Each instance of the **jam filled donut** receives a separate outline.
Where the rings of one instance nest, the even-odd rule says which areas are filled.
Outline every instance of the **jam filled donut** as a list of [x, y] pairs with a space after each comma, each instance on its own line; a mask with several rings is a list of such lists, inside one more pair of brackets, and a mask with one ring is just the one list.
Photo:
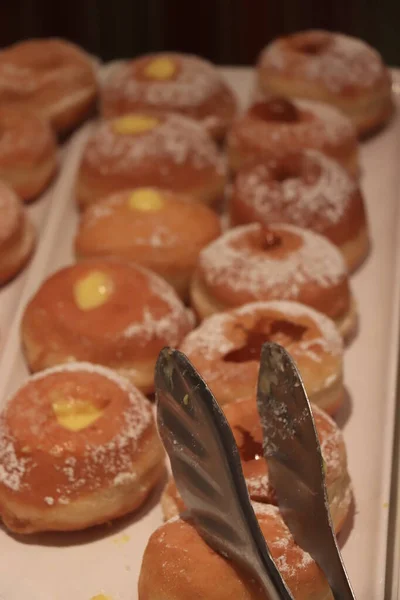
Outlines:
[[220, 221], [216, 213], [206, 206], [196, 203], [189, 197], [154, 188], [138, 188], [134, 190], [117, 193], [91, 206], [83, 213], [75, 242], [76, 253], [79, 258], [110, 256], [116, 257], [122, 260], [133, 261], [156, 272], [167, 280], [182, 297], [187, 297], [190, 279], [195, 268], [200, 250], [221, 234]]
[[319, 103], [302, 100], [292, 101], [281, 98], [271, 98], [252, 105], [246, 113], [235, 121], [228, 136], [228, 155], [231, 168], [235, 171], [245, 165], [256, 161], [279, 160], [307, 149], [318, 150], [335, 159], [353, 176], [358, 176], [358, 157], [356, 132], [350, 120], [332, 107]]
[[51, 530], [77, 530], [103, 523], [132, 511], [142, 505], [164, 472], [164, 452], [158, 437], [150, 403], [134, 386], [108, 369], [85, 363], [73, 363], [45, 371], [32, 377], [8, 403], [0, 416], [0, 515], [5, 525], [12, 531], [25, 534]]
[[0, 104], [0, 178], [11, 186], [23, 200], [29, 201], [35, 198], [47, 187], [57, 168], [57, 160], [55, 139], [51, 129], [47, 122], [31, 113], [4, 106]]
[[148, 112], [143, 111], [101, 123], [90, 138], [83, 153], [77, 184], [77, 199], [81, 207], [85, 207], [105, 196], [117, 191], [145, 186], [166, 188], [178, 193], [186, 193], [192, 196], [195, 201], [211, 204], [222, 198], [226, 176], [225, 160], [202, 126], [193, 120], [177, 114]]
[[69, 42], [59, 39], [36, 39], [17, 43], [0, 52], [0, 106], [11, 105], [26, 111], [30, 111], [48, 120], [57, 132], [69, 130], [81, 122], [94, 108], [97, 92], [97, 82], [92, 60], [85, 52]]
[[238, 227], [226, 233], [200, 252], [198, 264], [191, 285], [191, 297], [193, 306], [201, 318], [230, 308], [234, 308], [250, 302], [272, 300], [294, 300], [312, 307], [330, 317], [336, 324], [343, 337], [347, 340], [355, 333], [357, 317], [349, 286], [346, 266], [339, 250], [328, 240], [317, 233], [290, 225], [276, 224], [266, 228], [257, 223]]
[[267, 94], [279, 95], [291, 98], [298, 97], [331, 104], [340, 110], [349, 117], [360, 134], [366, 133], [383, 124], [391, 115], [393, 108], [391, 93], [391, 77], [378, 52], [362, 41], [342, 34], [316, 30], [310, 30], [278, 38], [266, 47], [260, 57], [257, 69], [259, 87]]
[[332, 320], [311, 308], [296, 302], [284, 301], [271, 301], [247, 304], [231, 311], [212, 315], [206, 319], [194, 330], [185, 337], [180, 347], [197, 369], [210, 387], [219, 403], [223, 405], [253, 394], [257, 384], [261, 348], [264, 343], [273, 341], [285, 347], [294, 359], [301, 374], [310, 401], [322, 408], [330, 413], [336, 412], [344, 399], [343, 380], [343, 344], [341, 336]]
[[[193, 599], [222, 600], [227, 599], [260, 600], [266, 597], [255, 580], [238, 566], [209, 547], [197, 531], [193, 522], [183, 517], [168, 522], [157, 529], [150, 538], [144, 553], [139, 580], [138, 595], [139, 600], [184, 600]], [[296, 544], [276, 507], [255, 503], [253, 507], [273, 559], [285, 582], [296, 600], [332, 600], [330, 589], [324, 575], [312, 558]]]
[[[263, 458], [263, 442], [261, 425], [254, 396], [248, 399], [238, 401], [223, 407], [224, 411], [237, 443], [242, 464], [243, 472], [251, 499], [258, 502], [277, 505], [276, 493], [269, 481], [267, 461]], [[347, 456], [343, 437], [339, 428], [331, 418], [323, 411], [313, 405], [313, 416], [321, 448], [324, 465], [326, 486], [332, 520], [336, 533], [342, 528], [350, 510], [352, 499], [352, 489], [349, 475], [347, 469]], [[170, 479], [164, 491], [162, 501], [164, 516], [168, 519], [185, 511], [185, 506], [174, 481]]]
[[77, 361], [87, 361], [108, 366], [129, 379], [143, 392], [150, 393], [154, 389], [153, 373], [156, 360], [161, 349], [166, 345], [177, 346], [192, 327], [192, 313], [186, 309], [169, 284], [155, 274], [138, 266], [103, 260], [94, 260], [67, 267], [57, 272], [44, 282], [26, 307], [22, 322], [22, 337], [26, 359], [32, 371], [38, 371], [62, 363]]
[[16, 275], [24, 266], [31, 256], [35, 245], [35, 231], [33, 226], [25, 212], [21, 201], [9, 187], [0, 181], [0, 285], [4, 283]]
[[229, 207], [231, 224], [235, 225], [256, 222], [267, 226], [272, 223], [288, 223], [318, 232], [326, 237], [341, 250], [349, 270], [353, 271], [365, 259], [369, 249], [369, 239], [363, 197], [359, 186], [337, 162], [314, 150], [307, 150], [300, 154], [294, 155], [283, 160], [256, 164], [243, 169], [238, 174], [232, 187]]
[[104, 118], [112, 118], [143, 109], [155, 109], [180, 113], [192, 118], [203, 124], [215, 139], [221, 140], [230, 126], [237, 109], [235, 97], [215, 67], [207, 61], [195, 56], [173, 53], [159, 53], [148, 55], [117, 65], [105, 79], [101, 93], [101, 110]]

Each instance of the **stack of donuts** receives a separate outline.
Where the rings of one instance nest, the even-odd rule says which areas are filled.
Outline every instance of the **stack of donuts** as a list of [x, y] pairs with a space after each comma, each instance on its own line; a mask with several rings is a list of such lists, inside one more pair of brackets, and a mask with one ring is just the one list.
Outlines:
[[[0, 515], [9, 530], [20, 533], [85, 529], [138, 509], [163, 477], [165, 456], [157, 434], [150, 404], [154, 393], [154, 367], [159, 351], [166, 345], [180, 348], [194, 364], [223, 408], [238, 445], [246, 482], [262, 531], [284, 579], [296, 598], [329, 598], [328, 584], [316, 564], [293, 540], [279, 512], [262, 453], [262, 435], [254, 398], [262, 344], [273, 340], [287, 348], [297, 364], [311, 402], [326, 469], [327, 490], [335, 531], [340, 532], [352, 508], [352, 491], [343, 436], [334, 418], [346, 400], [343, 372], [345, 346], [352, 341], [358, 329], [357, 300], [352, 294], [351, 275], [366, 259], [371, 245], [358, 165], [358, 138], [374, 132], [388, 120], [393, 109], [389, 73], [378, 54], [363, 42], [338, 34], [312, 30], [273, 41], [262, 53], [256, 68], [257, 87], [246, 111], [240, 114], [234, 94], [215, 67], [201, 58], [175, 53], [152, 54], [106, 67], [99, 83], [99, 117], [88, 131], [74, 185], [79, 223], [73, 243], [76, 260], [41, 283], [26, 307], [21, 324], [21, 345], [32, 376], [8, 401], [0, 416]], [[28, 107], [33, 110], [32, 131], [47, 119], [47, 147], [55, 149], [50, 126], [57, 132], [68, 130], [92, 110], [97, 87], [89, 59], [71, 45], [55, 40], [20, 43], [0, 53], [0, 111], [15, 111], [16, 130]], [[261, 597], [256, 584], [227, 560], [208, 549], [191, 522], [178, 516], [186, 509], [172, 477], [162, 493], [162, 509], [167, 522], [151, 536], [145, 552], [139, 584], [140, 600], [238, 597], [251, 600]], [[0, 278], [6, 279], [26, 258], [34, 237], [14, 190], [0, 186], [0, 213], [7, 217], [0, 221], [0, 253], [8, 258], [6, 268], [0, 259]], [[24, 196], [27, 183], [14, 164], [7, 180]], [[74, 67], [75, 92], [65, 98], [63, 69]], [[53, 163], [47, 157], [32, 179], [51, 172]], [[215, 574], [216, 588], [208, 588], [205, 573]], [[38, 77], [29, 87], [31, 69], [38, 69]]]

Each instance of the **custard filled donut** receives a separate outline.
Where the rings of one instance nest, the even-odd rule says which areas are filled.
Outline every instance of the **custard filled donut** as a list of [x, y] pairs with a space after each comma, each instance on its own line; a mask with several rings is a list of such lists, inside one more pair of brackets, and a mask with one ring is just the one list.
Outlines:
[[230, 126], [237, 109], [235, 96], [214, 65], [205, 60], [195, 56], [175, 53], [159, 53], [147, 55], [116, 65], [105, 79], [101, 92], [101, 110], [104, 118], [112, 118], [143, 109], [154, 109], [180, 113], [199, 121], [215, 139], [222, 140]]
[[298, 97], [330, 104], [339, 109], [350, 118], [359, 133], [364, 134], [383, 124], [391, 115], [393, 108], [390, 73], [378, 52], [361, 40], [338, 33], [316, 30], [309, 30], [278, 38], [267, 46], [261, 54], [257, 68], [258, 84], [264, 93], [292, 98]]
[[57, 168], [57, 149], [54, 136], [50, 127], [47, 122], [31, 113], [0, 105], [0, 129], [2, 133], [0, 137], [0, 179], [9, 184], [22, 199], [28, 202], [35, 198], [47, 187]]
[[97, 82], [92, 59], [82, 50], [69, 42], [57, 38], [52, 39], [35, 39], [17, 43], [0, 52], [0, 106], [11, 105], [25, 111], [30, 111], [49, 121], [57, 132], [69, 130], [81, 122], [94, 108], [97, 92]]
[[350, 120], [334, 108], [320, 103], [301, 100], [291, 101], [281, 98], [271, 98], [252, 105], [247, 112], [236, 120], [229, 133], [227, 147], [230, 166], [235, 171], [247, 164], [259, 161], [284, 159], [288, 155], [299, 153], [306, 149], [318, 150], [336, 160], [353, 176], [358, 176], [358, 156], [356, 132]]
[[192, 327], [193, 321], [191, 312], [185, 308], [169, 284], [155, 274], [136, 265], [103, 260], [94, 260], [80, 263], [60, 270], [46, 280], [27, 305], [23, 316], [21, 330], [25, 355], [31, 371], [38, 371], [58, 364], [76, 361], [86, 361], [108, 366], [129, 379], [144, 393], [153, 392], [153, 371], [158, 354], [165, 345], [177, 346]]
[[290, 225], [282, 224], [274, 224], [267, 228], [255, 223], [230, 230], [200, 252], [198, 264], [191, 285], [191, 298], [193, 306], [201, 318], [251, 302], [271, 300], [294, 300], [309, 306], [330, 317], [335, 323], [344, 338], [348, 340], [355, 332], [357, 321], [356, 309], [350, 291], [346, 267], [341, 253], [329, 240], [314, 232]]
[[192, 196], [195, 201], [210, 204], [222, 199], [226, 175], [226, 166], [224, 158], [202, 126], [193, 120], [178, 114], [142, 111], [101, 123], [91, 136], [84, 150], [77, 181], [77, 198], [79, 205], [83, 208], [114, 192], [139, 187], [156, 187], [165, 188], [178, 193], [185, 193]]
[[332, 320], [311, 308], [296, 302], [284, 301], [250, 303], [228, 312], [214, 314], [206, 319], [194, 330], [185, 337], [180, 347], [203, 377], [221, 405], [252, 395], [256, 389], [262, 345], [266, 342], [275, 342], [285, 347], [294, 359], [301, 374], [310, 401], [330, 413], [336, 412], [344, 400], [343, 377], [343, 344], [341, 336]]
[[150, 403], [134, 386], [108, 369], [85, 363], [72, 363], [67, 365], [48, 370], [34, 376], [24, 384], [8, 403], [0, 416], [0, 515], [5, 525], [12, 531], [25, 534], [51, 530], [77, 530], [103, 523], [132, 511], [141, 506], [160, 479], [164, 470], [164, 452], [158, 437]]
[[[269, 480], [267, 463], [263, 456], [263, 445], [262, 430], [254, 396], [248, 399], [235, 402], [224, 407], [224, 411], [235, 438], [239, 451], [243, 472], [251, 500], [265, 504], [277, 505], [276, 493]], [[313, 405], [313, 416], [320, 444], [324, 463], [325, 479], [331, 516], [335, 531], [339, 532], [343, 526], [350, 510], [352, 499], [352, 488], [347, 468], [347, 456], [343, 437], [339, 428], [331, 418], [322, 410]], [[162, 502], [164, 516], [167, 520], [185, 511], [185, 506], [174, 481], [171, 477], [163, 493]]]
[[35, 230], [24, 209], [22, 202], [16, 195], [7, 185], [0, 181], [0, 285], [6, 282], [17, 274], [24, 266], [32, 255], [35, 244]]
[[258, 222], [266, 226], [272, 223], [288, 223], [312, 230], [323, 235], [340, 248], [350, 272], [357, 268], [367, 256], [369, 248], [369, 237], [363, 198], [360, 188], [354, 179], [335, 161], [314, 150], [307, 150], [300, 154], [294, 155], [278, 162], [261, 163], [250, 166], [239, 171], [232, 188], [229, 207], [231, 225]]
[[193, 202], [190, 197], [154, 188], [138, 188], [134, 190], [117, 193], [91, 206], [83, 213], [75, 241], [76, 254], [80, 258], [115, 257], [125, 261], [132, 261], [150, 269], [165, 278], [183, 298], [187, 298], [190, 280], [195, 268], [200, 250], [221, 234], [220, 221], [216, 213], [206, 206]]
[[[190, 599], [225, 600], [260, 600], [266, 596], [254, 579], [238, 566], [209, 547], [197, 531], [193, 522], [183, 517], [168, 522], [157, 529], [150, 538], [144, 553], [139, 580], [138, 595], [139, 600], [186, 600]], [[332, 600], [330, 589], [324, 575], [312, 558], [296, 544], [276, 507], [255, 503], [253, 507], [273, 559], [285, 582], [296, 600]]]

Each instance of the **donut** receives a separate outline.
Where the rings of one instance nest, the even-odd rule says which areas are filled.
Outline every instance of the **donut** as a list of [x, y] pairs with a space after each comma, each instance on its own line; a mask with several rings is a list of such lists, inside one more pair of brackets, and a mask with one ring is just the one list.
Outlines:
[[285, 347], [294, 359], [301, 374], [310, 401], [330, 413], [336, 412], [344, 400], [343, 377], [343, 344], [341, 336], [332, 320], [328, 317], [307, 306], [293, 301], [274, 301], [250, 303], [227, 312], [217, 313], [207, 318], [182, 341], [180, 348], [194, 365], [211, 389], [219, 403], [223, 405], [255, 393], [257, 382], [261, 349], [263, 344], [268, 341], [276, 342]]
[[193, 202], [190, 196], [186, 196], [154, 188], [137, 188], [133, 190], [119, 192], [88, 207], [82, 215], [75, 241], [75, 248], [78, 258], [96, 258], [110, 256], [140, 264], [161, 275], [173, 286], [180, 296], [187, 298], [190, 280], [195, 267], [200, 250], [221, 234], [220, 221], [216, 213], [206, 206]]
[[[254, 396], [249, 399], [239, 400], [224, 407], [224, 411], [235, 438], [239, 450], [243, 471], [250, 497], [254, 501], [266, 504], [277, 505], [276, 493], [269, 480], [267, 463], [264, 459], [262, 445], [263, 441], [261, 425]], [[347, 456], [343, 436], [339, 428], [331, 418], [322, 410], [313, 405], [313, 416], [321, 448], [325, 473], [326, 486], [332, 522], [337, 533], [341, 530], [350, 511], [352, 500], [352, 488], [350, 479], [347, 469]], [[185, 506], [174, 481], [171, 477], [162, 495], [162, 505], [164, 517], [169, 519], [185, 511]]]
[[254, 223], [232, 229], [210, 244], [200, 252], [198, 264], [192, 280], [190, 294], [193, 307], [201, 318], [251, 302], [273, 300], [293, 300], [309, 306], [330, 317], [335, 323], [345, 340], [349, 340], [356, 331], [357, 315], [348, 280], [347, 270], [341, 253], [331, 242], [317, 233], [287, 224], [273, 224], [266, 228], [259, 224]]
[[391, 92], [391, 76], [378, 52], [361, 40], [343, 34], [317, 30], [309, 30], [278, 38], [268, 45], [261, 53], [257, 67], [257, 76], [258, 84], [264, 93], [292, 98], [302, 98], [327, 103], [342, 111], [353, 123], [359, 134], [366, 134], [385, 123], [393, 112], [393, 104]]
[[53, 133], [47, 122], [41, 118], [27, 111], [5, 106], [0, 104], [0, 179], [8, 183], [23, 200], [28, 202], [34, 199], [47, 187], [57, 168], [57, 149]]
[[227, 139], [228, 160], [233, 172], [247, 164], [259, 161], [284, 159], [288, 155], [299, 153], [306, 149], [318, 150], [336, 160], [353, 176], [357, 176], [359, 171], [356, 131], [350, 120], [333, 107], [321, 103], [302, 100], [291, 100], [273, 97], [253, 104], [246, 113], [235, 120]]
[[154, 109], [183, 114], [200, 122], [217, 141], [222, 140], [231, 124], [237, 109], [235, 96], [214, 65], [207, 61], [196, 56], [176, 53], [156, 53], [143, 56], [136, 59], [120, 63], [110, 70], [101, 88], [101, 113], [106, 118], [113, 118], [139, 110]]
[[142, 505], [164, 472], [164, 452], [158, 437], [150, 403], [132, 384], [109, 369], [85, 363], [73, 363], [41, 372], [30, 378], [9, 401], [0, 416], [0, 515], [7, 528], [14, 532], [25, 534], [53, 530], [62, 531], [84, 529], [120, 517]]
[[76, 194], [79, 206], [83, 208], [114, 192], [139, 187], [160, 187], [179, 193], [191, 195], [195, 201], [210, 204], [222, 199], [226, 175], [226, 167], [225, 160], [215, 144], [200, 124], [193, 120], [177, 114], [148, 111], [142, 111], [100, 123], [90, 137], [84, 150], [78, 174]]
[[[226, 599], [259, 600], [266, 597], [252, 576], [226, 558], [212, 550], [198, 533], [193, 522], [187, 518], [182, 517], [170, 521], [161, 526], [151, 536], [144, 553], [139, 579], [138, 600], [184, 600], [193, 599], [222, 600]], [[265, 538], [273, 559], [295, 600], [332, 600], [329, 586], [322, 572], [310, 556], [297, 545], [279, 513], [276, 507], [255, 503], [253, 506], [262, 532]]]
[[369, 238], [363, 197], [357, 182], [335, 161], [314, 150], [308, 150], [280, 161], [251, 165], [239, 171], [233, 185], [229, 204], [230, 220], [232, 225], [259, 222], [266, 226], [272, 223], [284, 222], [315, 231], [325, 236], [341, 250], [349, 271], [354, 271], [365, 259], [369, 250]]
[[168, 283], [153, 273], [136, 265], [98, 259], [66, 267], [52, 275], [43, 283], [27, 305], [22, 319], [21, 330], [24, 353], [31, 371], [35, 372], [67, 362], [85, 361], [109, 367], [126, 377], [144, 393], [150, 393], [154, 390], [153, 371], [159, 352], [166, 345], [177, 346], [193, 325], [192, 314], [184, 306]]
[[34, 227], [27, 215], [25, 211], [22, 203], [13, 190], [4, 183], [0, 181], [0, 285], [5, 283], [17, 274], [25, 265], [31, 256], [34, 249], [36, 236]]
[[92, 60], [89, 55], [73, 44], [64, 40], [55, 38], [27, 40], [17, 43], [0, 52], [0, 106], [11, 105], [24, 111], [31, 111], [50, 122], [55, 131], [64, 132], [76, 126], [94, 109], [97, 93], [97, 82]]

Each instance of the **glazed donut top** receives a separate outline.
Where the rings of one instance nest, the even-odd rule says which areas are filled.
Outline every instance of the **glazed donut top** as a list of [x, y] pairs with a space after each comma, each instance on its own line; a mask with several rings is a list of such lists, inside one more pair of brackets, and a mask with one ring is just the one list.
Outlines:
[[64, 340], [69, 340], [69, 349], [72, 355], [76, 346], [80, 357], [89, 341], [95, 342], [94, 350], [98, 358], [95, 362], [112, 362], [113, 358], [109, 356], [110, 348], [114, 351], [117, 344], [117, 359], [122, 357], [144, 359], [162, 344], [177, 345], [193, 326], [192, 312], [186, 309], [170, 285], [155, 274], [134, 264], [123, 264], [115, 261], [98, 259], [86, 261], [61, 269], [44, 282], [26, 308], [22, 328], [29, 327], [30, 334], [38, 338], [38, 343], [42, 344], [44, 338], [50, 346], [61, 333]]
[[262, 53], [259, 60], [259, 68], [275, 75], [283, 74], [296, 80], [301, 79], [321, 85], [333, 94], [340, 94], [353, 95], [360, 91], [377, 87], [387, 76], [387, 71], [378, 52], [363, 41], [343, 34], [317, 30], [310, 30], [279, 38], [267, 46]]
[[[263, 440], [261, 424], [255, 398], [251, 398], [237, 401], [223, 407], [225, 415], [232, 429], [239, 451], [242, 463], [243, 471], [251, 496], [265, 502], [276, 503], [276, 497], [269, 481], [267, 464], [263, 457], [262, 440]], [[321, 451], [325, 467], [326, 482], [328, 487], [342, 477], [343, 466], [345, 454], [345, 448], [343, 436], [338, 426], [324, 411], [313, 405], [312, 408], [314, 420], [321, 447]], [[349, 485], [347, 497], [344, 499], [347, 503], [351, 494], [351, 489]]]
[[267, 144], [268, 150], [275, 157], [291, 155], [295, 149], [310, 147], [322, 149], [327, 145], [349, 147], [356, 147], [356, 131], [350, 120], [336, 109], [325, 104], [304, 100], [297, 100], [291, 101], [281, 98], [272, 98], [261, 102], [257, 102], [242, 116], [238, 118], [230, 133], [230, 143], [234, 145], [246, 142], [261, 149]]
[[0, 103], [11, 103], [16, 104], [20, 101], [25, 104], [29, 99], [31, 110], [46, 107], [47, 103], [61, 96], [72, 87], [83, 87], [88, 84], [92, 85], [95, 80], [95, 76], [90, 57], [82, 50], [73, 44], [61, 39], [54, 38], [52, 39], [37, 39], [25, 41], [15, 44], [0, 52]]
[[[226, 166], [224, 158], [218, 151], [216, 146], [200, 124], [193, 120], [177, 114], [148, 111], [141, 111], [116, 119], [104, 122], [99, 125], [88, 141], [83, 157], [83, 165], [94, 168], [104, 175], [129, 175], [134, 165], [139, 165], [142, 169], [147, 163], [151, 169], [157, 169], [157, 161], [165, 160], [179, 166], [191, 165], [192, 169], [200, 171], [211, 167], [221, 174], [225, 174]], [[159, 168], [168, 168], [164, 165], [160, 164]]]
[[256, 164], [239, 171], [234, 183], [232, 195], [234, 204], [236, 198], [242, 204], [255, 211], [266, 224], [276, 222], [287, 222], [322, 233], [339, 222], [348, 211], [353, 196], [358, 190], [357, 184], [338, 163], [318, 151], [305, 149], [302, 153], [287, 157], [281, 161]]
[[[56, 503], [65, 504], [81, 493], [97, 489], [109, 482], [115, 485], [132, 476], [132, 456], [134, 452], [142, 452], [147, 430], [153, 422], [150, 404], [135, 387], [109, 369], [87, 363], [72, 363], [41, 372], [30, 378], [7, 404], [0, 417], [0, 483], [10, 491], [29, 496], [29, 500], [52, 506]], [[37, 462], [49, 465], [45, 476], [38, 482]], [[51, 489], [52, 495], [48, 496], [46, 492]]]
[[8, 166], [12, 169], [17, 167], [22, 168], [25, 163], [32, 166], [32, 162], [40, 162], [51, 152], [55, 151], [56, 147], [55, 137], [48, 123], [34, 114], [15, 108], [8, 106], [1, 106], [1, 98], [0, 100], [0, 166]]
[[[206, 598], [210, 600], [220, 600], [224, 598], [239, 598], [243, 600], [252, 600], [265, 597], [256, 582], [243, 572], [240, 568], [211, 549], [201, 537], [192, 522], [183, 518], [170, 520], [154, 532], [145, 551], [144, 564], [150, 569], [155, 560], [156, 567], [151, 576], [143, 577], [143, 570], [139, 584], [139, 590], [144, 592], [142, 597], [150, 597], [151, 590], [159, 592], [160, 597], [181, 599], [194, 598]], [[292, 536], [275, 506], [253, 503], [254, 510], [274, 561], [295, 598], [299, 600], [306, 600], [312, 597], [316, 599], [329, 598], [328, 585], [324, 576], [309, 554], [296, 545]]]
[[19, 228], [24, 217], [24, 213], [22, 203], [11, 188], [1, 181], [0, 182], [0, 250], [7, 245], [10, 240], [14, 239], [14, 235], [18, 235]]
[[215, 118], [207, 114], [213, 108], [211, 104], [216, 96], [224, 92], [231, 94], [216, 68], [209, 62], [196, 56], [173, 53], [161, 53], [148, 55], [117, 65], [111, 69], [103, 85], [103, 112], [106, 117], [111, 117], [117, 114], [113, 107], [119, 107], [118, 115], [133, 109], [132, 107], [144, 107], [182, 112], [199, 119], [203, 117], [207, 120]]
[[215, 296], [230, 305], [232, 292], [241, 299], [240, 304], [257, 300], [297, 299], [306, 286], [316, 287], [322, 289], [342, 284], [347, 278], [346, 266], [339, 250], [325, 238], [313, 232], [290, 225], [282, 224], [274, 224], [265, 229], [258, 223], [238, 227], [226, 233], [201, 251], [199, 258], [198, 271], [200, 277], [208, 288], [212, 288]]
[[262, 342], [275, 341], [288, 349], [296, 361], [306, 358], [317, 364], [321, 363], [323, 355], [340, 356], [343, 349], [342, 339], [334, 323], [323, 314], [309, 307], [296, 302], [274, 301], [249, 303], [228, 312], [214, 314], [207, 318], [194, 330], [187, 335], [179, 348], [197, 365], [205, 379], [212, 381], [217, 363], [223, 358], [226, 369], [230, 361], [234, 362], [237, 370], [237, 362], [259, 361]]

